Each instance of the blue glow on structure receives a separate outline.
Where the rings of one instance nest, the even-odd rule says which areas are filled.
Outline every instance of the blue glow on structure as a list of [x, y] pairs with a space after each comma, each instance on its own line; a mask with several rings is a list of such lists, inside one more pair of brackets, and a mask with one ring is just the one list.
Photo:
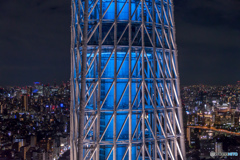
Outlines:
[[[87, 103], [85, 107], [84, 127], [85, 141], [83, 153], [86, 159], [90, 159], [90, 155], [94, 152], [94, 147], [98, 143], [97, 139], [101, 136], [99, 154], [99, 160], [110, 159], [128, 159], [129, 155], [129, 137], [132, 135], [131, 160], [140, 159], [151, 159], [161, 159], [159, 152], [157, 157], [153, 157], [159, 149], [164, 157], [171, 157], [168, 159], [174, 159], [169, 150], [173, 150], [173, 154], [179, 155], [179, 151], [175, 150], [178, 147], [171, 147], [176, 145], [174, 141], [179, 142], [181, 131], [176, 129], [182, 125], [180, 121], [171, 122], [180, 117], [172, 111], [180, 106], [178, 98], [179, 94], [178, 89], [178, 73], [175, 52], [175, 40], [173, 28], [172, 9], [167, 5], [172, 5], [171, 0], [155, 1], [155, 7], [151, 1], [145, 1], [142, 5], [140, 0], [132, 0], [130, 5], [129, 1], [121, 0], [102, 0], [102, 32], [99, 27], [100, 19], [100, 1], [95, 1], [89, 0], [88, 31], [84, 33], [88, 35], [87, 49], [86, 97]], [[75, 156], [74, 160], [76, 160], [78, 146], [76, 147], [77, 141], [79, 134], [78, 126], [80, 121], [79, 112], [82, 77], [81, 73], [83, 49], [83, 44], [84, 27], [83, 8], [84, 10], [86, 0], [72, 0], [73, 4], [72, 31], [72, 55], [71, 94], [72, 118], [70, 131], [72, 140], [71, 154]], [[116, 157], [114, 157], [113, 150], [114, 137], [116, 140]], [[131, 28], [128, 27], [129, 19], [129, 7], [131, 7]], [[117, 2], [117, 18], [115, 22], [115, 6]], [[129, 115], [130, 106], [132, 107], [131, 118], [130, 124]], [[154, 145], [159, 147], [157, 151], [153, 151]], [[143, 150], [142, 145], [146, 147], [144, 153], [139, 153]], [[153, 43], [153, 33], [155, 36], [155, 46]], [[101, 108], [99, 117], [98, 113], [97, 108]], [[102, 34], [102, 39], [99, 41], [100, 33]], [[97, 135], [98, 127], [100, 127], [99, 135]], [[143, 143], [143, 136], [147, 139]], [[101, 53], [99, 50], [98, 46], [101, 46]], [[114, 21], [117, 26], [115, 31]], [[101, 45], [98, 44], [104, 39]], [[117, 38], [117, 45], [114, 43]], [[172, 142], [166, 145], [167, 141]], [[154, 27], [152, 17], [154, 17]], [[93, 148], [90, 152], [88, 148]], [[61, 102], [60, 107], [64, 106]], [[185, 145], [181, 144], [180, 148]], [[129, 29], [131, 33], [129, 37]], [[129, 133], [131, 129], [133, 133]], [[155, 132], [156, 136], [151, 132]], [[95, 115], [97, 120], [94, 120]], [[169, 136], [166, 141], [166, 136]], [[131, 90], [129, 90], [131, 84]]]

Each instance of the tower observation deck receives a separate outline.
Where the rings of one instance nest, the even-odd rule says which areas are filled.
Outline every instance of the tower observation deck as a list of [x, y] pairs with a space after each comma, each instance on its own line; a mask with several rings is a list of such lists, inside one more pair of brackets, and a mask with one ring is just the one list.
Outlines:
[[70, 130], [71, 160], [151, 160], [174, 159], [185, 159], [185, 149], [182, 116], [182, 108], [180, 99], [179, 84], [179, 77], [177, 59], [177, 49], [175, 35], [173, 4], [172, 0], [72, 0], [71, 51], [71, 99], [70, 118], [71, 128]]

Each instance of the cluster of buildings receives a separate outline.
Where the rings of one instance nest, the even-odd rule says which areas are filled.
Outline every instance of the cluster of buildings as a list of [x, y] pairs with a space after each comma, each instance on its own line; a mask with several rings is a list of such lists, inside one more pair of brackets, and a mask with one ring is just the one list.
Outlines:
[[[0, 160], [53, 160], [61, 159], [64, 153], [69, 152], [70, 144], [70, 116], [69, 112], [70, 104], [70, 83], [64, 83], [59, 86], [55, 85], [51, 86], [35, 82], [33, 86], [21, 87], [14, 87], [0, 88]], [[238, 153], [238, 156], [224, 157], [228, 159], [240, 159], [240, 129], [239, 125], [240, 107], [240, 85], [216, 86], [195, 85], [183, 87], [181, 91], [182, 101], [184, 110], [183, 114], [184, 120], [186, 141], [187, 157], [191, 159], [209, 159], [213, 157], [209, 156], [211, 152], [229, 152]], [[68, 156], [62, 159], [69, 159]]]
[[48, 85], [44, 85], [39, 82], [35, 82], [33, 86], [21, 87], [14, 87], [0, 88], [0, 156], [0, 160], [48, 160], [59, 159], [60, 156], [70, 148], [70, 122], [69, 112], [70, 104], [70, 83], [64, 83], [58, 87], [55, 83], [53, 86]]
[[196, 158], [198, 157], [207, 159], [211, 157], [209, 152], [237, 152], [239, 156], [234, 156], [226, 157], [224, 158], [231, 159], [240, 159], [240, 131], [239, 123], [240, 107], [240, 85], [214, 86], [198, 85], [189, 86], [183, 87], [181, 91], [182, 101], [184, 111], [183, 113], [185, 127], [186, 145], [187, 152], [189, 158]]
[[199, 85], [184, 87], [181, 94], [182, 98], [182, 101], [187, 119], [184, 120], [187, 125], [193, 125], [208, 126], [212, 127], [229, 129], [235, 127], [239, 127], [240, 99], [240, 88], [237, 84], [236, 86], [230, 85], [226, 86], [218, 87]]

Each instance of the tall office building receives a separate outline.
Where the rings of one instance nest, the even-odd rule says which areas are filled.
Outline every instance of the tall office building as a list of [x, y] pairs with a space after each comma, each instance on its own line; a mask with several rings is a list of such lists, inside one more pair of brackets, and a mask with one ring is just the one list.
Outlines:
[[24, 108], [24, 111], [28, 111], [28, 95], [27, 94], [23, 94], [22, 97], [22, 108]]
[[71, 160], [121, 160], [139, 160], [150, 159], [154, 160], [163, 159], [185, 159], [185, 152], [181, 102], [180, 100], [178, 66], [177, 61], [177, 49], [175, 37], [173, 6], [172, 0], [72, 0], [72, 22], [71, 31], [72, 35], [71, 52], [71, 104], [70, 117], [71, 128], [70, 130]]

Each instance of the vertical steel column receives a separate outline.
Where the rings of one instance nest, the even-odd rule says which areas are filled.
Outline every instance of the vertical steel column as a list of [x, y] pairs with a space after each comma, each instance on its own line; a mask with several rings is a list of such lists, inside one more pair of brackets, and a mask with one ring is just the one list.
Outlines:
[[153, 49], [153, 54], [152, 52], [153, 58], [153, 88], [154, 92], [153, 90], [154, 97], [153, 95], [154, 109], [154, 116], [155, 114], [153, 121], [153, 129], [155, 138], [154, 141], [154, 150], [153, 154], [154, 159], [157, 159], [157, 144], [158, 146], [157, 137], [157, 120], [156, 116], [158, 115], [157, 110], [157, 105], [156, 100], [157, 96], [156, 87], [157, 82], [156, 79], [156, 57], [157, 59], [156, 54], [156, 35], [155, 30], [156, 26], [155, 22], [156, 24], [156, 19], [155, 15], [156, 13], [154, 3], [155, 5], [155, 0], [152, 0], [152, 16], [153, 20], [152, 29], [152, 33]]
[[100, 110], [101, 110], [100, 106], [101, 98], [101, 90], [102, 80], [101, 75], [102, 55], [102, 17], [102, 0], [100, 0], [100, 4], [99, 19], [99, 31], [98, 48], [99, 52], [98, 53], [99, 57], [98, 64], [98, 82], [97, 99], [97, 139], [96, 160], [100, 160], [100, 128], [101, 114]]
[[73, 9], [73, 5], [71, 5], [71, 15], [72, 19], [71, 20], [72, 22], [71, 27], [71, 42], [70, 59], [71, 65], [70, 82], [70, 89], [71, 87], [70, 97], [71, 101], [70, 99], [70, 147], [71, 145], [70, 152], [70, 159], [73, 160], [74, 160], [74, 155], [73, 151], [74, 143], [74, 127], [73, 122], [74, 124], [73, 114], [74, 116], [73, 112], [73, 108], [74, 94], [73, 89], [74, 91], [74, 60], [73, 62], [74, 54], [73, 56], [74, 52], [74, 37], [75, 37], [73, 33], [73, 22], [74, 22], [73, 18], [75, 15]]
[[129, 52], [129, 68], [128, 66], [129, 74], [128, 72], [129, 76], [129, 104], [128, 102], [129, 108], [129, 134], [128, 132], [129, 140], [129, 147], [128, 145], [129, 151], [129, 160], [132, 160], [132, 73], [131, 69], [132, 63], [132, 53], [131, 55], [132, 49], [132, 26], [131, 22], [132, 24], [131, 15], [131, 2], [132, 4], [131, 0], [129, 0], [129, 9], [128, 20], [129, 18], [128, 23], [128, 29], [129, 33], [128, 31], [129, 36], [128, 34]]
[[145, 62], [144, 55], [145, 51], [144, 42], [144, 23], [145, 19], [144, 14], [144, 0], [141, 0], [141, 17], [142, 21], [141, 36], [142, 50], [141, 48], [142, 54], [142, 160], [145, 160]]
[[[163, 94], [163, 103], [165, 104], [164, 111], [164, 127], [165, 137], [166, 135], [165, 139], [165, 143], [164, 147], [165, 151], [165, 160], [168, 160], [168, 151], [167, 146], [168, 142], [167, 135], [168, 137], [167, 130], [167, 119], [166, 117], [168, 113], [167, 114], [166, 101], [167, 96], [166, 93], [166, 75], [167, 77], [166, 73], [166, 69], [165, 65], [166, 61], [164, 59], [163, 62], [163, 88], [162, 88], [164, 93]], [[161, 0], [161, 20], [162, 20], [161, 24], [162, 28], [161, 27], [162, 33], [162, 48], [163, 60], [165, 56], [165, 36], [164, 31], [165, 33], [164, 18], [164, 4], [163, 0]]]
[[114, 5], [114, 24], [115, 22], [114, 27], [114, 103], [113, 105], [114, 109], [113, 107], [114, 116], [113, 133], [113, 160], [116, 160], [117, 156], [117, 146], [116, 141], [117, 135], [116, 131], [117, 127], [117, 0], [115, 0]]
[[81, 75], [81, 90], [80, 97], [81, 97], [80, 101], [80, 105], [79, 122], [79, 129], [78, 127], [79, 133], [78, 151], [79, 150], [78, 156], [78, 160], [83, 160], [83, 148], [84, 144], [83, 140], [84, 136], [84, 130], [81, 128], [84, 128], [85, 113], [86, 97], [85, 98], [86, 92], [86, 75], [87, 57], [87, 50], [88, 32], [88, 0], [85, 0], [84, 13], [84, 18], [83, 37], [83, 47], [82, 56]]
[[[98, 143], [98, 138], [96, 137], [98, 137], [96, 132], [97, 130], [98, 124], [97, 126], [98, 122], [94, 124], [93, 127], [93, 141], [97, 141]], [[94, 92], [93, 95], [93, 110], [96, 110], [97, 96], [96, 92]], [[96, 60], [94, 60], [94, 77], [96, 77], [97, 65]], [[96, 155], [97, 155], [96, 153], [93, 157], [93, 160], [96, 160], [97, 159]], [[96, 80], [94, 79], [93, 81], [95, 85], [96, 81]], [[97, 146], [93, 145], [90, 147], [95, 147]], [[94, 115], [96, 114], [95, 112]], [[98, 152], [97, 150], [96, 152]], [[98, 148], [98, 145], [97, 147]], [[93, 152], [92, 153], [93, 155]]]

